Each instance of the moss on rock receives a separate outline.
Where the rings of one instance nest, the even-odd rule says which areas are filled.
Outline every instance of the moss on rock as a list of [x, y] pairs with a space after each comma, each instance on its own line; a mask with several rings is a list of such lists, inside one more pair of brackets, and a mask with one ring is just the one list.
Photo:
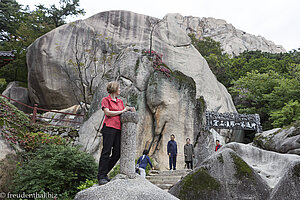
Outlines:
[[239, 157], [236, 155], [232, 153], [231, 152], [231, 156], [235, 165], [236, 172], [235, 176], [239, 179], [245, 178], [249, 178], [254, 180], [254, 177], [252, 169], [250, 168], [248, 164]]
[[293, 168], [293, 172], [295, 176], [300, 177], [300, 163], [296, 164]]
[[188, 86], [195, 90], [196, 90], [196, 84], [193, 78], [190, 77], [185, 75], [185, 74], [181, 72], [176, 70], [177, 71], [172, 72], [171, 74], [174, 78], [178, 80], [180, 84]]
[[200, 168], [200, 169], [195, 172], [195, 173], [187, 175], [182, 181], [181, 184], [181, 188], [179, 194], [179, 198], [182, 199], [191, 199], [188, 197], [199, 197], [207, 192], [217, 190], [219, 190], [221, 186], [220, 182], [211, 176], [208, 171], [204, 168]]
[[219, 162], [223, 164], [224, 162], [224, 160], [222, 154], [220, 154], [217, 158]]

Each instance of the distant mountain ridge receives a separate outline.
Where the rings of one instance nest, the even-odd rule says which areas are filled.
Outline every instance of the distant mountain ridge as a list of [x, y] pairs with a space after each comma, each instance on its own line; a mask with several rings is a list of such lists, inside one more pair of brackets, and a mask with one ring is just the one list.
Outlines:
[[205, 37], [210, 37], [216, 41], [220, 42], [225, 52], [229, 54], [234, 56], [239, 54], [245, 51], [260, 50], [264, 52], [277, 53], [286, 52], [282, 45], [276, 45], [273, 41], [268, 40], [261, 36], [256, 36], [235, 28], [232, 24], [227, 23], [225, 20], [221, 19], [210, 18], [202, 17], [204, 18], [189, 16], [183, 16], [179, 14], [169, 14], [176, 18], [177, 22], [183, 30], [184, 29], [187, 33], [194, 33], [198, 39], [202, 39]]

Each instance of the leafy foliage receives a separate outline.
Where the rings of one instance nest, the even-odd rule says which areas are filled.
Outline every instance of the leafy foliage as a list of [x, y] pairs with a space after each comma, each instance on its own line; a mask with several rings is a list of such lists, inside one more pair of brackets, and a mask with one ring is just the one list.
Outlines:
[[271, 118], [273, 121], [272, 125], [275, 127], [281, 127], [287, 124], [289, 124], [295, 121], [300, 120], [300, 103], [297, 101], [299, 100], [291, 100], [287, 103], [285, 103], [285, 105], [282, 109], [274, 111], [271, 112]]
[[87, 180], [78, 187], [76, 188], [81, 191], [82, 190], [92, 187], [94, 184], [98, 184], [98, 180], [96, 179], [91, 179], [93, 180], [85, 179]]
[[298, 115], [297, 103], [295, 101], [300, 99], [300, 52], [296, 50], [286, 53], [280, 53], [276, 54], [272, 53], [257, 51], [246, 51], [235, 57], [231, 57], [224, 53], [219, 43], [210, 38], [205, 38], [199, 41], [194, 35], [190, 35], [192, 43], [201, 54], [207, 61], [211, 69], [219, 81], [227, 87], [233, 98], [239, 113], [256, 113], [260, 114], [262, 124], [264, 129], [284, 126], [296, 120]]
[[0, 9], [1, 13], [0, 18], [0, 50], [9, 51], [14, 51], [15, 56], [15, 60], [1, 68], [0, 69], [0, 78], [4, 78], [7, 82], [16, 81], [27, 82], [26, 48], [31, 44], [39, 37], [59, 26], [66, 23], [66, 18], [70, 16], [75, 16], [84, 13], [83, 9], [79, 9], [79, 0], [61, 0], [59, 9], [55, 5], [51, 5], [49, 9], [42, 5], [38, 5], [35, 10], [31, 11], [28, 7], [24, 7], [15, 0], [0, 0]]
[[65, 195], [73, 197], [78, 192], [77, 188], [87, 179], [91, 179], [95, 177], [97, 172], [97, 166], [94, 159], [91, 155], [81, 151], [77, 148], [69, 146], [59, 145], [44, 145], [34, 153], [27, 153], [28, 160], [23, 163], [17, 170], [14, 181], [15, 185], [15, 193], [36, 193], [48, 192], [60, 195]]
[[[58, 136], [51, 136], [47, 133], [39, 132], [39, 130], [45, 128], [45, 126], [41, 126], [37, 127], [36, 125], [31, 125], [28, 116], [11, 104], [4, 98], [0, 96], [0, 136], [3, 136], [6, 141], [13, 146], [17, 145], [17, 144], [27, 151], [34, 151], [42, 144], [66, 144], [66, 140]], [[30, 132], [33, 130], [38, 132]]]

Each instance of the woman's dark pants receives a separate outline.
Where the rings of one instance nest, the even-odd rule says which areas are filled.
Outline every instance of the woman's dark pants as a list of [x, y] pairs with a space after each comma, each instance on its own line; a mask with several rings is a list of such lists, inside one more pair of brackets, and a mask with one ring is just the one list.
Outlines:
[[98, 180], [107, 178], [107, 175], [109, 172], [114, 166], [116, 164], [120, 157], [120, 145], [121, 135], [121, 131], [116, 132], [118, 133], [103, 133], [103, 146], [100, 159], [99, 161], [98, 176]]

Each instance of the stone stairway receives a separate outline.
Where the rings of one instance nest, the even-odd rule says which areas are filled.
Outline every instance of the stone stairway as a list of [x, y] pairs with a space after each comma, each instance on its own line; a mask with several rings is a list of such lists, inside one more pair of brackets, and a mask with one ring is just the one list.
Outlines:
[[167, 190], [179, 181], [183, 177], [187, 175], [191, 170], [189, 170], [183, 169], [185, 170], [166, 171], [162, 171], [152, 170], [148, 173], [150, 174], [146, 176], [146, 179], [150, 181], [153, 184], [164, 190]]

